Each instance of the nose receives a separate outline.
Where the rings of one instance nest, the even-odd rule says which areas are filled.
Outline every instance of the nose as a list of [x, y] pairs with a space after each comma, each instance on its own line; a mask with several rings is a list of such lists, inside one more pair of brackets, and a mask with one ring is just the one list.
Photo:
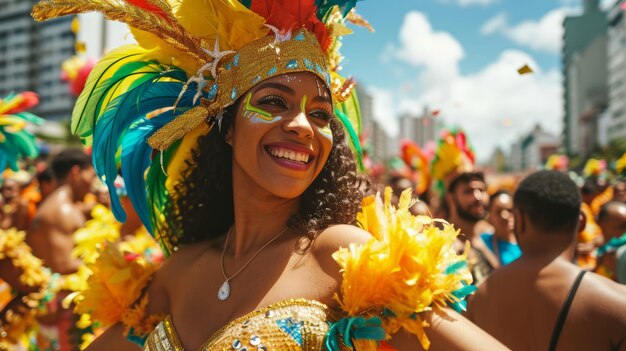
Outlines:
[[480, 189], [476, 189], [473, 191], [473, 195], [476, 200], [478, 200], [482, 201], [483, 197], [483, 191]]
[[283, 125], [283, 129], [288, 133], [297, 135], [300, 139], [301, 138], [305, 139], [313, 137], [313, 129], [311, 124], [304, 112], [300, 111], [291, 119], [286, 119]]

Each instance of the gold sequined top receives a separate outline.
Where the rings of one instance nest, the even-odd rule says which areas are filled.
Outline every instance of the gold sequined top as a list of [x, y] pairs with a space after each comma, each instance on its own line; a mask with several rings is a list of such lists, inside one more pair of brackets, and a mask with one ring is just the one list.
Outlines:
[[[223, 327], [201, 345], [198, 351], [216, 351], [220, 350], [249, 351], [319, 351], [323, 349], [324, 340], [330, 324], [338, 319], [339, 314], [323, 304], [316, 301], [301, 299], [292, 299], [273, 304], [267, 307], [253, 311], [248, 314], [234, 320]], [[173, 350], [178, 351], [183, 349], [173, 324], [171, 316], [167, 316], [149, 336], [143, 351], [166, 351]]]

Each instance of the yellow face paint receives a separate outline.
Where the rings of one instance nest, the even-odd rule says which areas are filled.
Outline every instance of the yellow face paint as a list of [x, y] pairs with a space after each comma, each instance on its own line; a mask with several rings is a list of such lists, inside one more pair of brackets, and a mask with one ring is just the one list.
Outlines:
[[[330, 130], [330, 124], [328, 124], [324, 126], [316, 126], [316, 128], [322, 135], [328, 139], [333, 140], [331, 128]], [[301, 101], [300, 108], [301, 106], [301, 111], [306, 117], [306, 107], [307, 97], [308, 96], [304, 95]]]
[[327, 125], [323, 127], [317, 127], [318, 131], [325, 137], [331, 140], [333, 140], [332, 131], [330, 127], [330, 124]]
[[279, 116], [273, 116], [271, 113], [261, 109], [254, 106], [250, 103], [252, 93], [248, 93], [246, 97], [245, 104], [244, 117], [249, 119], [255, 123], [270, 123], [277, 122], [283, 118]]
[[301, 112], [306, 115], [306, 107], [307, 97], [308, 96], [304, 95], [301, 101], [300, 108], [301, 106]]

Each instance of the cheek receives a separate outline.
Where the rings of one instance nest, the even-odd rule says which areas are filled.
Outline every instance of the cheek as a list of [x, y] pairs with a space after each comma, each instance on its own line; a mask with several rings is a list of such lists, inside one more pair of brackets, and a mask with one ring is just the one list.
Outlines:
[[257, 125], [270, 124], [274, 124], [284, 119], [280, 116], [265, 116], [255, 113], [253, 113], [246, 117], [248, 119], [248, 123], [253, 126]]
[[320, 148], [324, 154], [325, 161], [327, 160], [331, 149], [333, 145], [333, 137], [332, 132], [329, 126], [325, 127], [316, 127], [319, 136], [319, 140], [321, 148]]
[[320, 127], [316, 127], [320, 135], [329, 141], [330, 141], [331, 146], [333, 142], [333, 137], [331, 127], [330, 129], [330, 125], [326, 125], [328, 126]]

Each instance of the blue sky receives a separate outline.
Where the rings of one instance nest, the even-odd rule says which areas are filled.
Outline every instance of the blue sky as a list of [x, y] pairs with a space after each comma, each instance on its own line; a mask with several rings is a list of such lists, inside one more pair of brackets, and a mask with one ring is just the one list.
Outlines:
[[[563, 17], [580, 13], [581, 0], [367, 0], [358, 3], [357, 12], [369, 21], [377, 31], [373, 34], [362, 28], [355, 28], [355, 33], [345, 38], [342, 51], [345, 57], [343, 75], [352, 76], [375, 96], [375, 119], [380, 120], [392, 136], [397, 133], [397, 116], [404, 111], [421, 111], [424, 106], [440, 110], [444, 123], [462, 127], [467, 131], [480, 159], [487, 159], [496, 145], [505, 149], [537, 123], [557, 135], [561, 131], [562, 105], [560, 50], [561, 26]], [[516, 70], [524, 64], [528, 64], [535, 70], [535, 74], [520, 76]], [[605, 6], [613, 0], [602, 0]]]
[[[358, 2], [357, 12], [369, 21], [376, 30], [373, 34], [363, 28], [354, 28], [354, 34], [345, 37], [341, 52], [345, 56], [343, 76], [353, 76], [374, 98], [374, 118], [379, 121], [392, 137], [398, 134], [397, 116], [407, 111], [417, 113], [428, 107], [432, 110], [441, 110], [439, 117], [444, 125], [464, 128], [480, 160], [487, 160], [496, 146], [508, 150], [511, 144], [538, 124], [556, 135], [560, 135], [562, 115], [562, 77], [559, 51], [562, 34], [562, 22], [565, 16], [580, 13], [582, 0], [366, 0]], [[108, 30], [117, 29], [112, 36], [116, 45], [121, 37], [127, 39], [127, 28], [111, 26]], [[535, 72], [521, 77], [516, 70], [525, 64], [531, 65]], [[81, 22], [87, 27], [100, 22], [88, 19], [93, 15], [88, 13]], [[600, 0], [606, 8], [616, 0]], [[86, 39], [94, 40], [90, 30], [85, 30]], [[93, 43], [87, 49], [101, 46]], [[107, 42], [109, 48], [117, 46]]]

